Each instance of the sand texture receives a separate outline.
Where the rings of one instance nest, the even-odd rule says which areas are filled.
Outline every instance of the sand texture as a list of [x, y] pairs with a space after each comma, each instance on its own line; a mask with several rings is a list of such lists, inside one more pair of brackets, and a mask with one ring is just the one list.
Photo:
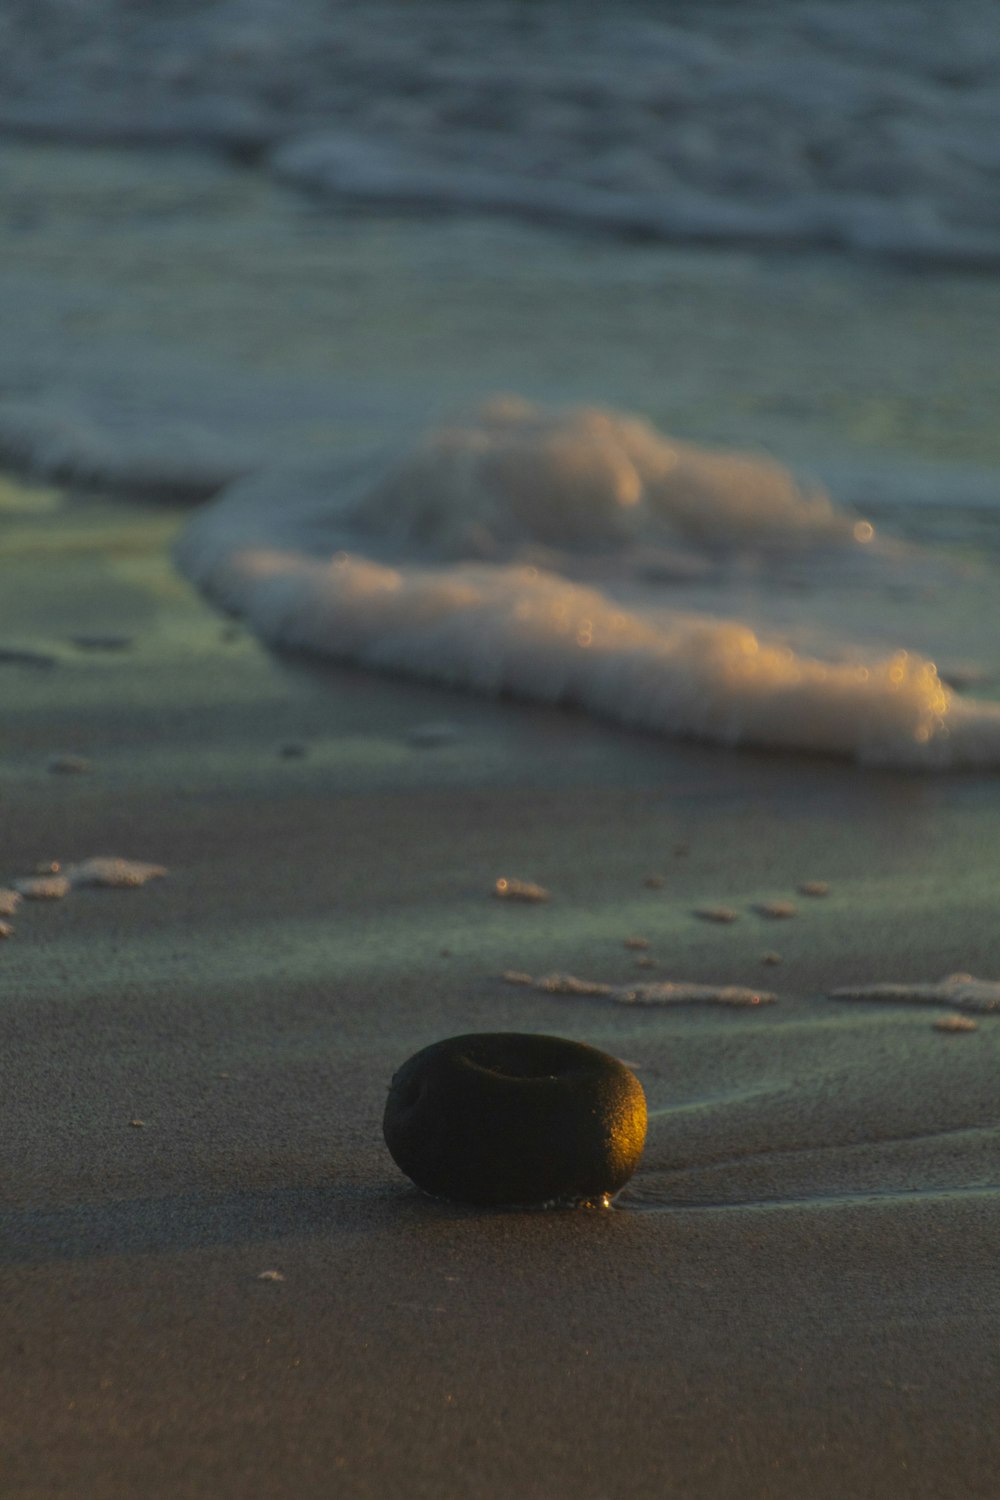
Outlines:
[[[164, 866], [169, 874], [138, 889], [74, 888], [62, 901], [20, 905], [3, 953], [0, 1439], [5, 1497], [176, 1500], [342, 1496], [597, 1497], [993, 1497], [996, 1480], [999, 1021], [986, 1013], [969, 1035], [936, 1030], [934, 1006], [825, 999], [831, 988], [1000, 970], [996, 917], [1000, 804], [995, 779], [898, 776], [814, 761], [668, 746], [554, 710], [503, 705], [270, 656], [196, 600], [165, 560], [177, 513], [25, 489], [6, 533], [19, 562], [6, 570], [0, 629], [52, 664], [4, 664], [4, 881], [110, 854]], [[611, 1050], [637, 1068], [653, 1112], [645, 1161], [615, 1210], [604, 1213], [484, 1213], [423, 1200], [395, 1171], [379, 1135], [388, 1077], [408, 1053], [450, 1032], [502, 1028], [556, 1032]], [[618, 986], [635, 982], [628, 936], [639, 932], [664, 981], [766, 986], [779, 996], [769, 1007], [639, 1007], [503, 984], [502, 971], [569, 972]], [[782, 967], [761, 968], [775, 929], [756, 909], [821, 878], [830, 891], [781, 926]], [[501, 875], [542, 883], [552, 898], [538, 905], [495, 900]], [[413, 727], [447, 719], [461, 732], [434, 746], [413, 745]], [[87, 775], [53, 776], [46, 761], [56, 751], [87, 757]], [[85, 651], [72, 638], [86, 632], [128, 638], [116, 651]], [[729, 926], [698, 922], [694, 908], [726, 904], [741, 915]]]

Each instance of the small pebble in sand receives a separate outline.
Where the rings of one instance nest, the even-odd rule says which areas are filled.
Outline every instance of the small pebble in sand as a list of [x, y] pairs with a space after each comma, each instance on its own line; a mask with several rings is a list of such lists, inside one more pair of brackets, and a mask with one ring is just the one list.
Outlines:
[[440, 949], [440, 956], [447, 958], [451, 957], [451, 951], [448, 947], [444, 947]]
[[81, 774], [90, 770], [91, 763], [87, 758], [80, 755], [67, 753], [51, 756], [46, 763], [46, 768], [50, 773], [59, 774]]
[[808, 881], [800, 884], [797, 888], [800, 894], [810, 897], [823, 897], [829, 894], [830, 887], [827, 882], [819, 881]]
[[274, 1282], [282, 1282], [285, 1278], [282, 1272], [275, 1269], [267, 1269], [258, 1274], [256, 1279], [263, 1281]]
[[25, 899], [38, 901], [63, 899], [71, 890], [71, 883], [65, 875], [51, 875], [53, 876], [29, 877], [15, 881], [15, 888]]
[[978, 1023], [969, 1016], [958, 1014], [950, 1014], [938, 1018], [933, 1024], [936, 1030], [947, 1033], [963, 1033], [977, 1031]]
[[766, 918], [776, 920], [792, 918], [797, 915], [797, 909], [793, 903], [781, 901], [757, 903], [753, 908], [757, 914]]
[[528, 903], [536, 903], [548, 901], [550, 897], [548, 890], [534, 883], [512, 878], [500, 877], [494, 884], [494, 894], [498, 899]]
[[650, 889], [660, 889], [664, 887], [666, 883], [665, 878], [661, 875], [655, 874], [651, 874], [644, 877], [643, 884]]
[[623, 940], [623, 945], [626, 949], [645, 950], [650, 947], [649, 939], [639, 936], [630, 936]]
[[728, 907], [718, 906], [720, 907], [702, 907], [694, 910], [693, 915], [702, 920], [722, 924], [735, 922], [738, 918], [738, 912]]
[[770, 966], [774, 966], [783, 962], [782, 955], [775, 951], [768, 951], [761, 955], [761, 963]]
[[12, 938], [14, 932], [13, 925], [0, 919], [0, 940]]
[[14, 915], [22, 899], [21, 893], [16, 890], [8, 888], [0, 888], [0, 917], [9, 917]]
[[407, 731], [406, 738], [409, 744], [417, 748], [431, 748], [452, 743], [461, 737], [461, 729], [457, 724], [447, 721], [420, 723]]
[[137, 1128], [145, 1128], [145, 1120], [134, 1118], [129, 1121], [130, 1127]]

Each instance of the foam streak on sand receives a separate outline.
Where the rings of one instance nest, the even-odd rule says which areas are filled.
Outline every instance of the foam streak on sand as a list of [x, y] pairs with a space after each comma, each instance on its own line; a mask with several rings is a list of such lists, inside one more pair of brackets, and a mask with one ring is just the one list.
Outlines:
[[34, 901], [59, 900], [63, 898], [69, 893], [71, 886], [66, 876], [59, 874], [27, 877], [14, 881], [15, 890], [26, 899]]
[[[1000, 764], [1000, 706], [957, 697], [923, 654], [838, 638], [825, 622], [884, 610], [886, 587], [911, 583], [907, 559], [876, 543], [872, 526], [838, 510], [824, 493], [806, 489], [774, 461], [701, 449], [666, 439], [641, 420], [600, 410], [548, 411], [509, 397], [428, 436], [402, 463], [312, 480], [269, 474], [235, 487], [196, 519], [181, 539], [176, 556], [183, 570], [228, 609], [241, 613], [268, 641], [482, 692], [573, 705], [630, 726], [721, 743], [838, 754], [866, 762], [928, 769]], [[764, 609], [791, 557], [806, 581], [798, 634], [817, 611], [811, 651], [792, 644], [796, 631], [766, 631], [730, 617], [734, 569], [752, 558]], [[696, 609], [677, 609], [676, 569], [681, 565], [700, 579]]]
[[954, 973], [937, 982], [885, 983], [840, 988], [830, 992], [831, 999], [944, 1005], [956, 1010], [983, 1013], [1000, 1012], [1000, 981], [977, 979], [966, 973]]
[[498, 899], [509, 901], [529, 903], [542, 903], [550, 900], [550, 893], [544, 888], [534, 883], [516, 879], [501, 877], [495, 883], [493, 893]]
[[168, 873], [165, 867], [146, 862], [130, 860], [115, 856], [95, 856], [66, 868], [65, 874], [73, 886], [98, 886], [114, 888], [134, 888], [142, 886], [151, 880], [165, 877]]
[[12, 894], [17, 900], [22, 896], [32, 900], [61, 899], [76, 887], [95, 886], [123, 889], [143, 886], [150, 880], [162, 878], [168, 874], [165, 867], [140, 861], [134, 861], [115, 856], [95, 856], [63, 868], [56, 864], [51, 873], [18, 879], [14, 883], [14, 892], [0, 891], [0, 913], [9, 914], [5, 903]]
[[613, 985], [559, 973], [536, 977], [517, 971], [506, 971], [502, 976], [505, 982], [534, 989], [542, 993], [572, 996], [609, 998], [617, 1004], [651, 1006], [711, 1004], [742, 1008], [774, 1003], [777, 997], [771, 992], [736, 986], [714, 986], [696, 983], [666, 981], [632, 985]]

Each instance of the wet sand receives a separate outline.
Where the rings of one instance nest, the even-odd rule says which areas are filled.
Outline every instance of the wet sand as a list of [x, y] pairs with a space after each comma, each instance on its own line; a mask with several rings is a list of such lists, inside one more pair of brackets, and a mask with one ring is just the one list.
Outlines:
[[[60, 902], [23, 904], [0, 954], [4, 981], [1, 1434], [4, 1496], [227, 1500], [245, 1496], [694, 1497], [988, 1497], [996, 1490], [999, 1016], [983, 1015], [969, 1034], [934, 1029], [945, 1008], [829, 1001], [830, 988], [967, 971], [997, 977], [1000, 796], [995, 778], [900, 776], [805, 760], [669, 745], [554, 711], [493, 702], [271, 656], [193, 597], [164, 555], [180, 512], [14, 487], [7, 492], [0, 646], [38, 657], [4, 662], [3, 881], [48, 862], [115, 854], [167, 865], [170, 876], [137, 890], [76, 889]], [[610, 1213], [483, 1213], [425, 1201], [398, 1175], [381, 1142], [380, 1116], [391, 1071], [414, 1049], [451, 1032], [505, 1028], [558, 1033], [607, 1048], [636, 1066], [654, 1116], [643, 1167]], [[620, 985], [636, 978], [763, 986], [779, 995], [774, 1006], [641, 1008], [505, 985], [503, 970], [560, 971]], [[536, 881], [553, 893], [546, 904], [501, 903], [490, 894], [499, 876]], [[447, 719], [461, 732], [434, 745], [413, 744], [412, 729]], [[49, 757], [73, 752], [91, 763], [77, 775], [49, 771]], [[792, 900], [795, 917], [768, 921], [754, 906]], [[729, 924], [699, 921], [696, 908], [736, 910]], [[128, 638], [113, 648], [73, 643], [86, 636]], [[797, 893], [806, 880], [830, 884], [822, 899]]]

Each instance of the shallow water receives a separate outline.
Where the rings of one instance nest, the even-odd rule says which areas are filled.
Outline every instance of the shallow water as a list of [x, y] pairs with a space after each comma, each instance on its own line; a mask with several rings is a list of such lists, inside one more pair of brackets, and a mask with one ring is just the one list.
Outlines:
[[623, 4], [611, 16], [572, 4], [525, 5], [509, 0], [477, 5], [475, 22], [448, 0], [416, 7], [383, 0], [359, 10], [302, 0], [293, 29], [270, 0], [237, 0], [221, 8], [157, 7], [149, 13], [108, 0], [97, 35], [72, 0], [52, 0], [42, 9], [27, 5], [6, 18], [0, 62], [0, 128], [32, 136], [102, 142], [199, 143], [257, 161], [270, 172], [332, 196], [554, 219], [674, 240], [846, 246], [877, 256], [977, 265], [997, 263], [1000, 247], [996, 202], [999, 29], [989, 0], [829, 3], [818, 0], [771, 0], [753, 7]]
[[[9, 336], [0, 355], [0, 447], [12, 462], [52, 478], [191, 500], [223, 493], [190, 527], [177, 552], [185, 571], [268, 640], [453, 685], [572, 704], [631, 725], [727, 744], [833, 752], [872, 762], [927, 767], [997, 764], [1000, 684], [998, 363], [994, 355], [1000, 291], [991, 279], [940, 272], [930, 278], [820, 255], [621, 244], [479, 216], [435, 221], [315, 206], [261, 174], [191, 150], [158, 153], [6, 144], [0, 151], [6, 210], [0, 229], [0, 300]], [[483, 418], [481, 401], [500, 390], [516, 394]]]

